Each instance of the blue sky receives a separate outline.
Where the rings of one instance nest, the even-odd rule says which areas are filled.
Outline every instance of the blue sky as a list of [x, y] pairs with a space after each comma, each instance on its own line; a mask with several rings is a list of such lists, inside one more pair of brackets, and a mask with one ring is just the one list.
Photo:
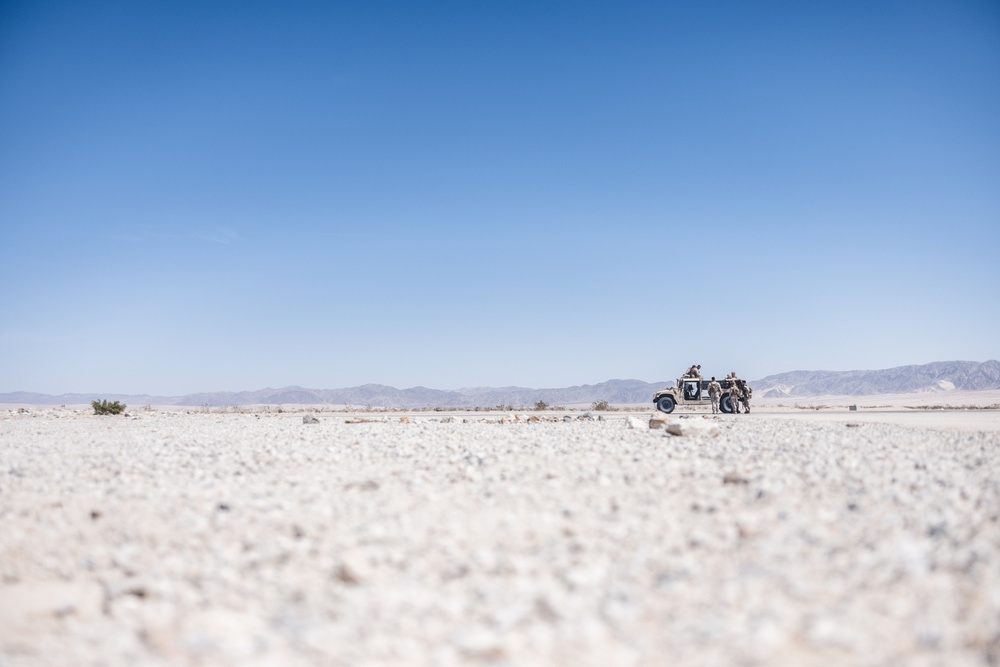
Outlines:
[[763, 3], [59, 2], [7, 0], [0, 13], [0, 391], [180, 393], [286, 386], [339, 387], [369, 383], [449, 389], [475, 385], [557, 387], [622, 378], [668, 381], [693, 362], [714, 375], [735, 370], [748, 379], [791, 370], [871, 369], [955, 359], [982, 361], [1000, 356], [1000, 8], [996, 2], [789, 2]]

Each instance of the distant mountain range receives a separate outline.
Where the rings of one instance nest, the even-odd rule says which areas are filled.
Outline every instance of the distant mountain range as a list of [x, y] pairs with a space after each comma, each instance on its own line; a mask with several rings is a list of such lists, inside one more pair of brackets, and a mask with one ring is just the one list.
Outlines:
[[[226, 406], [303, 404], [398, 408], [462, 408], [506, 406], [533, 407], [539, 400], [553, 406], [588, 405], [596, 401], [607, 401], [613, 405], [650, 403], [655, 391], [673, 385], [673, 381], [650, 383], [638, 380], [610, 380], [597, 384], [561, 388], [535, 389], [519, 387], [479, 387], [449, 391], [418, 387], [403, 389], [374, 384], [338, 389], [311, 389], [297, 386], [253, 391], [200, 393], [177, 397], [112, 394], [63, 394], [57, 396], [25, 392], [0, 394], [0, 403], [13, 404], [56, 405], [87, 404], [96, 399], [116, 400], [131, 405]], [[1000, 362], [993, 360], [984, 362], [952, 361], [868, 371], [796, 371], [770, 376], [751, 382], [755, 397], [800, 397], [834, 395], [862, 395], [1000, 389]]]
[[1000, 362], [991, 360], [982, 363], [965, 361], [937, 362], [921, 365], [904, 366], [882, 370], [860, 371], [795, 371], [766, 377], [751, 384], [757, 397], [900, 394], [918, 392], [934, 392], [958, 390], [974, 391], [979, 390], [1000, 389]]
[[575, 405], [607, 400], [611, 404], [650, 402], [655, 391], [667, 386], [666, 382], [652, 383], [636, 380], [611, 380], [600, 384], [552, 389], [535, 389], [519, 387], [490, 387], [468, 388], [450, 391], [418, 387], [399, 389], [389, 386], [374, 384], [338, 389], [313, 389], [296, 386], [274, 389], [270, 388], [254, 391], [200, 393], [177, 397], [145, 395], [91, 394], [65, 394], [57, 396], [23, 392], [0, 394], [0, 403], [51, 405], [85, 404], [97, 399], [116, 400], [131, 405], [227, 406], [296, 404], [347, 405], [358, 407], [417, 408], [440, 407], [449, 408], [510, 406], [519, 407], [533, 407], [539, 400], [551, 405]]

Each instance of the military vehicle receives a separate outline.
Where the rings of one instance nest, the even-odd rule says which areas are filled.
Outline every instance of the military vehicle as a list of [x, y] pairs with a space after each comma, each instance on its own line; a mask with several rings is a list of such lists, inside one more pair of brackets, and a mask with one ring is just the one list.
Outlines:
[[[653, 401], [658, 410], [669, 414], [678, 406], [700, 405], [711, 406], [708, 390], [711, 379], [684, 377], [677, 380], [676, 386], [658, 391], [654, 394]], [[732, 380], [728, 379], [717, 380], [722, 388], [719, 404], [720, 410], [724, 413], [730, 414], [735, 411], [731, 396]], [[746, 380], [737, 379], [738, 386], [743, 391], [747, 390]]]

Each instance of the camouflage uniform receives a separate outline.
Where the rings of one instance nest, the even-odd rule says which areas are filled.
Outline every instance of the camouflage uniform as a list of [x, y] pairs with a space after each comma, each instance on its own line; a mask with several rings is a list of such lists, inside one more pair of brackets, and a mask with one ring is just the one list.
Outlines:
[[752, 389], [751, 389], [748, 384], [742, 392], [741, 401], [744, 407], [744, 412], [749, 414], [750, 410], [749, 401], [752, 396]]
[[712, 409], [712, 413], [715, 414], [719, 412], [719, 401], [722, 389], [720, 383], [716, 381], [714, 377], [713, 377], [708, 387], [708, 391], [711, 402]]
[[729, 394], [730, 398], [730, 403], [733, 414], [739, 414], [739, 406], [742, 395], [739, 378], [736, 375], [734, 371], [729, 378], [730, 384], [730, 390]]

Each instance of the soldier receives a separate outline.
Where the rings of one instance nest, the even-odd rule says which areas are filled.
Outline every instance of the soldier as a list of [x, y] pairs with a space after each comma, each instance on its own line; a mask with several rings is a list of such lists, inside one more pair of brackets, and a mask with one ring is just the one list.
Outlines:
[[715, 380], [717, 379], [713, 376], [709, 385], [708, 390], [711, 402], [712, 410], [713, 415], [719, 413], [719, 401], [722, 389], [720, 383]]
[[752, 396], [752, 388], [749, 387], [749, 385], [745, 385], [741, 397], [741, 401], [744, 407], [744, 413], [749, 413], [750, 411], [749, 401]]
[[739, 405], [742, 394], [741, 387], [741, 381], [738, 377], [735, 371], [732, 371], [725, 379], [729, 381], [730, 389], [729, 395], [730, 397], [730, 404], [733, 414], [739, 414]]
[[739, 406], [742, 393], [740, 387], [738, 377], [737, 379], [734, 373], [730, 378], [729, 402], [732, 409], [733, 414], [739, 414]]
[[699, 400], [701, 393], [701, 384], [700, 365], [693, 365], [682, 375], [684, 396], [688, 400]]

